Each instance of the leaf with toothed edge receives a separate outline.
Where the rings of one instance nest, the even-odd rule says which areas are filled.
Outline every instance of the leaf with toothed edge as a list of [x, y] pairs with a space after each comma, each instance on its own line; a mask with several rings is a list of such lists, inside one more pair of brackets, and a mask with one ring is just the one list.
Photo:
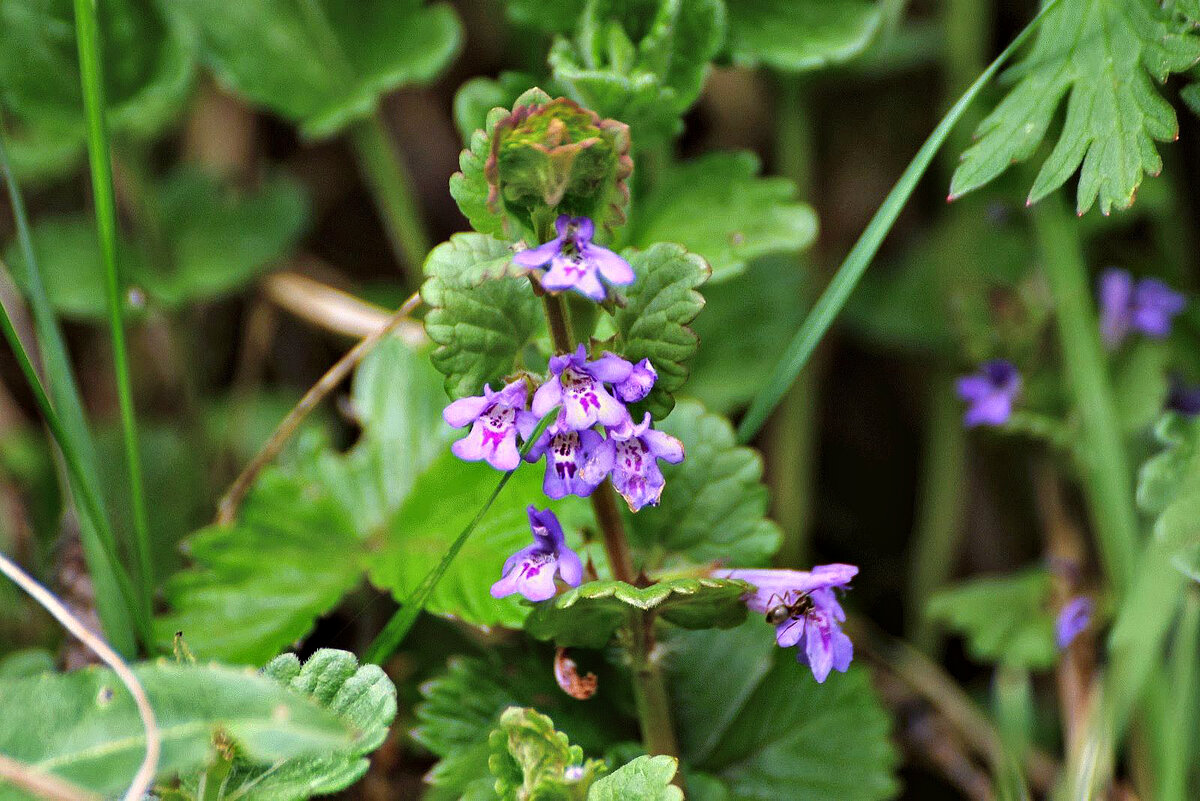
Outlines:
[[746, 609], [741, 599], [750, 586], [741, 581], [711, 578], [677, 578], [665, 580], [641, 589], [617, 580], [593, 581], [567, 591], [553, 599], [536, 604], [525, 625], [526, 632], [539, 639], [553, 639], [559, 646], [604, 647], [617, 629], [630, 623], [637, 612], [652, 612], [669, 622], [684, 628], [727, 628], [738, 625], [746, 617]]
[[623, 305], [619, 305], [614, 314], [617, 336], [615, 351], [633, 363], [647, 357], [659, 375], [651, 394], [631, 411], [639, 421], [643, 410], [649, 410], [656, 419], [665, 417], [674, 406], [673, 393], [683, 387], [688, 375], [688, 363], [698, 350], [699, 339], [689, 325], [703, 309], [704, 297], [696, 290], [709, 278], [710, 270], [703, 258], [671, 243], [658, 243], [641, 252], [624, 253], [636, 276], [633, 284], [622, 289]]
[[1035, 179], [1028, 203], [1038, 202], [1080, 170], [1077, 192], [1077, 213], [1084, 214], [1098, 199], [1102, 213], [1129, 207], [1145, 174], [1157, 175], [1163, 165], [1154, 142], [1170, 141], [1177, 137], [1178, 126], [1174, 110], [1160, 95], [1152, 81], [1164, 82], [1170, 73], [1186, 70], [1200, 60], [1200, 37], [1191, 31], [1192, 24], [1161, 8], [1155, 0], [1063, 0], [1046, 14], [1028, 57], [1010, 71], [1018, 81], [976, 131], [977, 142], [965, 152], [951, 182], [951, 199], [988, 183], [1015, 162], [1028, 160], [1041, 144], [1064, 96], [1069, 96], [1062, 134]]

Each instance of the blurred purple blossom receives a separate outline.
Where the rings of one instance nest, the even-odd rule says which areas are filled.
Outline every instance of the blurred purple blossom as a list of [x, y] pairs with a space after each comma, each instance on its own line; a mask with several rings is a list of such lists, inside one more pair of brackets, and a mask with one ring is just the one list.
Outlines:
[[1101, 336], [1107, 348], [1114, 348], [1122, 342], [1132, 330], [1160, 340], [1169, 334], [1173, 318], [1181, 313], [1186, 304], [1185, 297], [1157, 278], [1143, 278], [1135, 284], [1130, 274], [1126, 271], [1113, 268], [1105, 271], [1100, 277], [1098, 288]]
[[1187, 385], [1177, 376], [1172, 376], [1165, 405], [1166, 409], [1177, 412], [1190, 417], [1200, 414], [1200, 385]]
[[1066, 603], [1060, 611], [1056, 623], [1056, 639], [1057, 645], [1060, 650], [1067, 648], [1075, 638], [1087, 628], [1093, 615], [1094, 605], [1090, 599], [1084, 596], [1077, 596]]
[[1015, 366], [1007, 360], [993, 360], [984, 363], [978, 372], [958, 379], [956, 387], [958, 396], [969, 404], [964, 416], [964, 425], [971, 427], [982, 425], [1000, 425], [1007, 422], [1012, 412], [1013, 403], [1021, 388], [1021, 377]]
[[546, 290], [557, 291], [573, 289], [595, 301], [602, 302], [607, 295], [600, 278], [613, 285], [627, 285], [633, 283], [635, 276], [630, 264], [614, 252], [593, 243], [594, 227], [592, 220], [586, 217], [571, 217], [564, 214], [557, 218], [555, 225], [558, 236], [540, 246], [519, 252], [514, 257], [514, 262], [524, 268], [540, 268], [549, 265], [547, 272], [541, 277], [541, 284]]
[[561, 525], [551, 509], [540, 511], [531, 505], [527, 509], [534, 543], [518, 551], [507, 559], [502, 569], [503, 577], [491, 586], [492, 597], [501, 598], [517, 593], [532, 601], [543, 601], [553, 597], [557, 591], [555, 580], [556, 572], [568, 586], [577, 587], [582, 581], [583, 567], [579, 556], [567, 546]]

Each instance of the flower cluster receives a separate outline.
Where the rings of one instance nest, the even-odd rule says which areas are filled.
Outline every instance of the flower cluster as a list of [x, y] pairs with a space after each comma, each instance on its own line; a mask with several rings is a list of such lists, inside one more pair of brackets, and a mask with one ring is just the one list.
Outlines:
[[[591, 360], [586, 346], [580, 343], [574, 352], [558, 354], [549, 359], [548, 374], [530, 398], [530, 385], [523, 377], [496, 391], [485, 385], [483, 395], [456, 400], [444, 409], [444, 421], [456, 428], [472, 427], [468, 435], [451, 446], [454, 453], [466, 461], [484, 460], [497, 470], [514, 470], [520, 462], [519, 440], [527, 444], [525, 459], [533, 464], [545, 458], [544, 493], [553, 500], [570, 495], [588, 497], [608, 478], [633, 512], [658, 503], [666, 483], [658, 460], [676, 464], [685, 457], [681, 441], [653, 428], [650, 413], [635, 423], [626, 405], [646, 399], [658, 377], [648, 358], [635, 364], [607, 350]], [[557, 237], [535, 248], [518, 252], [513, 261], [524, 269], [548, 268], [539, 278], [542, 288], [553, 291], [576, 290], [595, 301], [604, 301], [607, 291], [601, 279], [615, 286], [633, 283], [633, 269], [621, 256], [591, 242], [595, 228], [590, 218], [561, 215], [556, 221]], [[534, 524], [535, 544], [510, 558], [493, 592], [507, 595], [517, 591], [530, 600], [543, 600], [554, 595], [553, 575], [562, 545], [561, 528], [548, 510]], [[534, 442], [530, 440], [540, 420], [557, 411], [553, 421]], [[568, 585], [579, 571], [560, 571]]]
[[744, 600], [749, 609], [765, 615], [768, 622], [776, 626], [776, 643], [783, 648], [798, 646], [797, 657], [800, 662], [809, 666], [817, 682], [823, 683], [833, 669], [846, 672], [853, 657], [853, 644], [840, 625], [847, 619], [834, 591], [845, 589], [859, 570], [856, 566], [845, 564], [818, 565], [810, 571], [778, 569], [736, 569], [717, 572], [717, 577], [744, 580], [756, 588]]

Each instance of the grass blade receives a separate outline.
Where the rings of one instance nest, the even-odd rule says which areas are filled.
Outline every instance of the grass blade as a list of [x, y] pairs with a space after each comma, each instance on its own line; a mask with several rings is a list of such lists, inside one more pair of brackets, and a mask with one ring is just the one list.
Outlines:
[[[127, 581], [120, 564], [110, 560], [108, 554], [116, 553], [116, 542], [108, 522], [100, 489], [98, 461], [63, 338], [47, 295], [33, 248], [23, 200], [10, 166], [4, 133], [0, 130], [0, 176], [4, 180], [13, 211], [18, 240], [27, 269], [28, 297], [43, 365], [47, 378], [47, 391], [62, 427], [62, 436], [70, 440], [78, 456], [78, 474], [87, 485], [86, 490], [63, 461], [63, 466], [71, 496], [76, 498], [82, 545], [95, 590], [97, 612], [108, 638], [121, 653], [131, 657], [135, 649], [131, 614], [121, 593], [118, 574]], [[81, 500], [86, 491], [96, 499], [96, 516], [89, 514]]]
[[770, 378], [754, 398], [738, 429], [739, 442], [745, 443], [753, 439], [794, 382], [864, 273], [922, 177], [953, 128], [973, 101], [1004, 64], [1029, 37], [1043, 18], [1060, 0], [1050, 0], [963, 94], [944, 117], [910, 163], [803, 322], [774, 369]]
[[150, 613], [153, 582], [147, 519], [142, 482], [141, 463], [122, 311], [122, 284], [118, 270], [117, 253], [117, 229], [110, 146], [105, 118], [105, 105], [97, 14], [93, 0], [74, 0], [75, 26], [86, 120], [88, 148], [98, 234], [104, 267], [109, 323], [113, 347], [114, 364], [134, 525], [133, 549], [138, 566], [139, 600], [146, 615]]

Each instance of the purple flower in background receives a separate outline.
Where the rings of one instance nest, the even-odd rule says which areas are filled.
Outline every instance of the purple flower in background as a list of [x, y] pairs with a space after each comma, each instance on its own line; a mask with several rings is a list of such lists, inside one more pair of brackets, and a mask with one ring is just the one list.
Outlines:
[[681, 442], [673, 436], [650, 428], [651, 416], [647, 411], [641, 424], [634, 425], [628, 420], [624, 426], [609, 429], [607, 438], [595, 450], [583, 471], [584, 478], [598, 482], [611, 473], [614, 487], [626, 501], [631, 511], [638, 512], [644, 505], [658, 505], [665, 481], [657, 462], [659, 458], [675, 465], [684, 459], [684, 448]]
[[1056, 639], [1057, 645], [1060, 650], [1066, 649], [1078, 635], [1088, 627], [1094, 611], [1094, 604], [1089, 598], [1082, 596], [1077, 596], [1066, 603], [1060, 611], [1056, 621]]
[[992, 360], [983, 364], [977, 373], [959, 378], [957, 382], [957, 395], [969, 405], [964, 416], [964, 424], [968, 427], [983, 425], [1000, 425], [1007, 422], [1012, 412], [1012, 406], [1021, 386], [1021, 377], [1015, 366], [1007, 360]]
[[1100, 276], [1098, 291], [1100, 310], [1100, 324], [1102, 339], [1110, 349], [1120, 344], [1133, 329], [1150, 337], [1160, 339], [1169, 334], [1173, 318], [1181, 312], [1186, 304], [1185, 297], [1157, 278], [1144, 278], [1135, 284], [1129, 273], [1118, 269], [1108, 269]]
[[1191, 417], [1200, 414], [1200, 385], [1187, 385], [1177, 376], [1171, 376], [1170, 385], [1165, 405], [1166, 409]]
[[579, 556], [567, 546], [561, 525], [551, 510], [540, 511], [531, 505], [527, 509], [534, 542], [510, 556], [502, 567], [503, 578], [492, 585], [490, 592], [493, 597], [500, 598], [518, 593], [531, 601], [544, 601], [556, 595], [555, 573], [567, 584], [575, 588], [582, 582], [583, 567]]
[[532, 405], [533, 413], [539, 419], [561, 404], [562, 409], [557, 422], [574, 430], [589, 429], [598, 422], [608, 427], [616, 427], [628, 422], [629, 416], [625, 406], [605, 389], [604, 384], [619, 384], [628, 379], [634, 368], [629, 362], [609, 352], [597, 360], [589, 362], [586, 358], [586, 348], [581, 343], [574, 354], [554, 356], [550, 360], [549, 365], [552, 376], [535, 391]]
[[443, 418], [451, 427], [460, 428], [472, 423], [470, 434], [452, 445], [452, 452], [465, 461], [485, 460], [496, 469], [506, 471], [515, 469], [521, 461], [515, 440], [518, 434], [526, 440], [536, 428], [540, 418], [525, 410], [528, 388], [522, 379], [506, 385], [500, 392], [493, 392], [489, 386], [484, 386], [484, 395], [465, 398], [452, 402], [443, 410]]
[[845, 614], [835, 594], [834, 589], [845, 589], [859, 568], [845, 563], [815, 566], [811, 571], [772, 569], [737, 569], [717, 572], [718, 577], [743, 580], [755, 586], [755, 591], [744, 598], [749, 609], [764, 614], [769, 622], [776, 626], [776, 640], [780, 647], [798, 646], [798, 661], [809, 666], [817, 683], [823, 683], [832, 669], [845, 673], [853, 657], [853, 644], [841, 628]]
[[645, 358], [633, 366], [629, 376], [618, 384], [614, 385], [614, 391], [621, 400], [627, 403], [634, 403], [643, 399], [649, 394], [657, 379], [657, 373], [648, 359]]
[[605, 299], [606, 291], [599, 278], [615, 285], [627, 285], [633, 283], [635, 276], [630, 264], [615, 253], [591, 242], [595, 229], [592, 220], [586, 217], [571, 217], [565, 214], [559, 216], [555, 223], [557, 237], [537, 247], [519, 252], [514, 257], [514, 263], [527, 268], [540, 268], [549, 264], [549, 268], [541, 279], [542, 287], [552, 291], [573, 289], [599, 303]]
[[556, 422], [548, 427], [533, 445], [525, 457], [527, 461], [536, 462], [545, 454], [546, 460], [546, 470], [543, 485], [544, 493], [552, 499], [560, 499], [571, 494], [583, 497], [588, 497], [603, 478], [589, 482], [581, 474], [586, 461], [604, 440], [595, 430], [587, 429], [578, 431], [562, 426]]

